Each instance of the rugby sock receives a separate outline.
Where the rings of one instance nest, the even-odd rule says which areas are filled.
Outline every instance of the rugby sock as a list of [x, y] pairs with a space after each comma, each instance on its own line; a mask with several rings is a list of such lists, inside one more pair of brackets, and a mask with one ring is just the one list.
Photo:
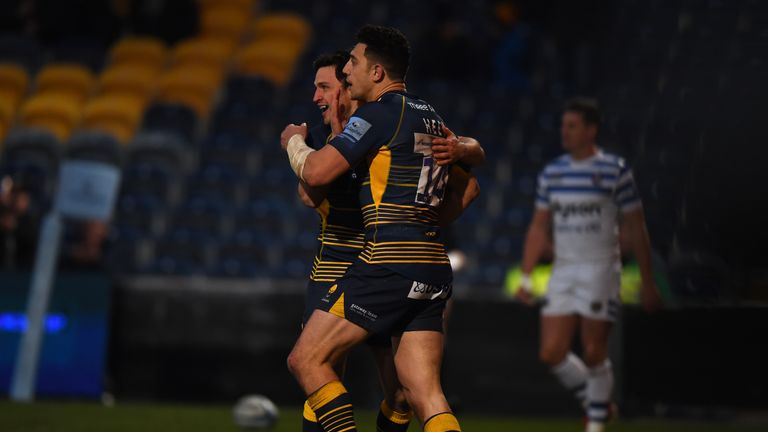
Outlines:
[[323, 386], [308, 397], [309, 406], [316, 415], [318, 422], [321, 426], [323, 431], [328, 432], [356, 432], [357, 430], [353, 414], [353, 408], [351, 403], [351, 399], [344, 386], [340, 381], [333, 381]]
[[602, 423], [607, 422], [610, 412], [611, 395], [613, 388], [613, 375], [612, 366], [610, 360], [606, 359], [603, 363], [593, 368], [589, 369], [589, 376], [587, 383], [586, 395], [588, 404], [587, 409], [587, 415], [589, 422]]
[[461, 430], [457, 419], [451, 412], [443, 412], [435, 415], [429, 418], [425, 423], [423, 428], [424, 432], [461, 432]]
[[377, 428], [377, 432], [406, 432], [408, 429], [410, 421], [413, 415], [411, 410], [404, 412], [391, 409], [385, 399], [381, 404], [376, 423]]
[[309, 405], [309, 401], [305, 401], [303, 412], [303, 419], [302, 432], [323, 432], [322, 428], [318, 422], [317, 417], [314, 412]]
[[586, 398], [586, 391], [589, 373], [587, 368], [580, 358], [574, 354], [569, 352], [563, 361], [559, 364], [553, 367], [551, 371], [565, 388], [566, 388], [583, 404]]

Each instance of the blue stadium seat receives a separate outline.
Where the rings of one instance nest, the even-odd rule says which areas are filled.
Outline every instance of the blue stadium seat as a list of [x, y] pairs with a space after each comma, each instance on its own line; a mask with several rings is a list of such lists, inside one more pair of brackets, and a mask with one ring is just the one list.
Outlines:
[[191, 108], [180, 104], [158, 102], [149, 106], [144, 115], [141, 129], [145, 131], [158, 131], [174, 133], [178, 135], [189, 143], [195, 143], [198, 131], [198, 121], [197, 116]]
[[66, 146], [66, 157], [73, 159], [77, 159], [95, 161], [106, 163], [117, 166], [121, 166], [123, 157], [123, 150], [120, 144], [111, 134], [95, 131], [77, 132], [69, 141]]

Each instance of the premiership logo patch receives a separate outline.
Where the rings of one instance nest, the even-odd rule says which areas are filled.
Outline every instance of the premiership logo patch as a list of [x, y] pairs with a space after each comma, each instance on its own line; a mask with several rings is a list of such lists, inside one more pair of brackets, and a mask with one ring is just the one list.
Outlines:
[[433, 285], [425, 284], [420, 282], [414, 281], [407, 297], [411, 299], [422, 300], [433, 300], [439, 298], [445, 299], [451, 294], [451, 284], [439, 285]]
[[351, 117], [348, 122], [344, 130], [341, 135], [353, 142], [358, 142], [368, 131], [372, 125], [365, 120], [359, 117]]

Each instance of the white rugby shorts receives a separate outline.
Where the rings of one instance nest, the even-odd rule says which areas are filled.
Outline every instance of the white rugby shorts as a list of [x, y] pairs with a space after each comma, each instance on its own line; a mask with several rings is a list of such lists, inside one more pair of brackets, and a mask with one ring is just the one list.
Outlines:
[[614, 321], [618, 318], [620, 311], [620, 303], [621, 263], [614, 261], [603, 261], [599, 262], [554, 264], [543, 306], [541, 311], [544, 316], [568, 315], [577, 314], [584, 317], [597, 320]]

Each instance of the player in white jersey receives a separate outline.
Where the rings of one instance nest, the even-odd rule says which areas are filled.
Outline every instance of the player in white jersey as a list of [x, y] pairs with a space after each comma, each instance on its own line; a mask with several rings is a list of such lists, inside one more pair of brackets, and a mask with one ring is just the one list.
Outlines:
[[[631, 171], [622, 158], [605, 153], [596, 145], [600, 114], [596, 101], [585, 98], [575, 98], [566, 103], [562, 119], [561, 134], [562, 144], [567, 153], [546, 166], [539, 177], [535, 212], [525, 242], [522, 265], [523, 277], [517, 298], [531, 304], [530, 273], [549, 245], [550, 235], [554, 252], [554, 265], [541, 315], [540, 360], [552, 368], [553, 375], [582, 402], [587, 412], [587, 432], [602, 431], [610, 413], [613, 376], [607, 345], [613, 322], [617, 319], [620, 307], [619, 293], [621, 268], [619, 238], [619, 229], [629, 239], [640, 268], [642, 281], [641, 301], [648, 310], [656, 309], [661, 301], [652, 276], [650, 247], [641, 203]], [[570, 352], [571, 344], [578, 328], [583, 352], [581, 358]]]

